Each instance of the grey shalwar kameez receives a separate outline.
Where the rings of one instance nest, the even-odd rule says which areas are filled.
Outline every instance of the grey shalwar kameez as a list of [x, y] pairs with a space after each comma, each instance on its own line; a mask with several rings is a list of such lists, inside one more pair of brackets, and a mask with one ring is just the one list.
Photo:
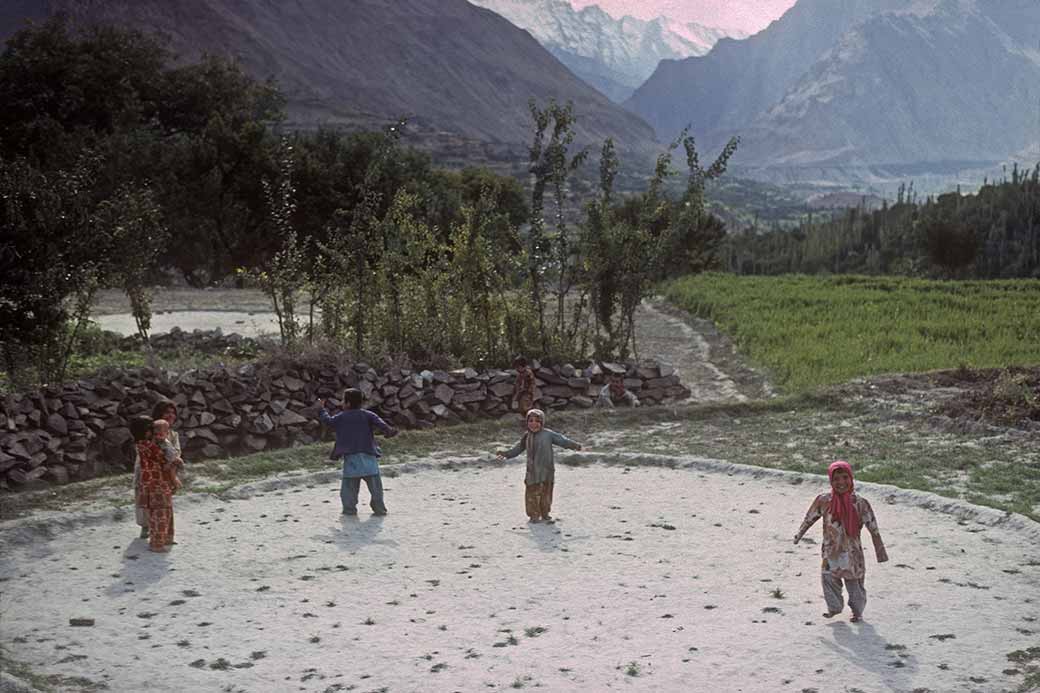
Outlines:
[[526, 450], [527, 456], [527, 466], [525, 478], [525, 510], [530, 519], [536, 521], [543, 518], [549, 518], [551, 509], [555, 472], [553, 445], [573, 449], [580, 449], [581, 445], [554, 431], [544, 428], [535, 434], [527, 431], [516, 446], [503, 455], [507, 458], [514, 458]]

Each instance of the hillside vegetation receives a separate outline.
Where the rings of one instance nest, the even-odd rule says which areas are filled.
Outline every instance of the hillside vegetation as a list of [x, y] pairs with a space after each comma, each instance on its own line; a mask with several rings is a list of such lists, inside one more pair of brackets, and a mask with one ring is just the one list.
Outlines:
[[727, 270], [740, 274], [787, 274], [792, 273], [875, 274], [966, 279], [1006, 279], [1040, 277], [1040, 165], [1024, 172], [1013, 166], [1009, 177], [985, 185], [975, 194], [963, 195], [958, 191], [918, 200], [912, 185], [901, 187], [894, 204], [870, 210], [864, 202], [842, 213], [803, 218], [796, 228], [784, 228], [778, 219], [762, 218], [763, 225], [773, 225], [770, 231], [762, 232], [758, 224], [728, 236], [720, 254]]

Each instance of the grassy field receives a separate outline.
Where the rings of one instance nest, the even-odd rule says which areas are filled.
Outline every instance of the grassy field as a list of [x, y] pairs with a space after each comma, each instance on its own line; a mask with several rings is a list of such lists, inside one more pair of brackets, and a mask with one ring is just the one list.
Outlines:
[[714, 321], [720, 329], [732, 337], [746, 358], [769, 371], [776, 383], [789, 392], [801, 392], [818, 386], [839, 383], [860, 376], [961, 367], [984, 368], [1040, 364], [1040, 280], [945, 282], [896, 278], [783, 276], [779, 277], [741, 277], [719, 274], [706, 274], [670, 282], [664, 291], [667, 300], [697, 316]]

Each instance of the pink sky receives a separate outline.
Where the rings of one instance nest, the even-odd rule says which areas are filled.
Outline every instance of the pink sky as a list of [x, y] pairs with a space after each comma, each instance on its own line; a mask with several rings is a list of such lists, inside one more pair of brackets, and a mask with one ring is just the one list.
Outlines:
[[647, 19], [662, 15], [685, 21], [690, 21], [713, 27], [740, 29], [750, 33], [757, 32], [779, 17], [794, 4], [796, 0], [571, 0], [572, 4], [579, 9], [589, 5], [598, 5], [612, 16], [619, 17], [626, 15]]

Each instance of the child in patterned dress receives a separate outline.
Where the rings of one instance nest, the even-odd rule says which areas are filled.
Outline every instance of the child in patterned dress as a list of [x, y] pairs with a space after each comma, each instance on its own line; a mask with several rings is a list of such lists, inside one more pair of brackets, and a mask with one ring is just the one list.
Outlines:
[[149, 549], [155, 552], [166, 553], [173, 542], [173, 489], [163, 453], [153, 439], [153, 422], [146, 417], [138, 417], [131, 421], [131, 433], [135, 439], [140, 467], [140, 475], [136, 501], [137, 506], [147, 510]]
[[175, 492], [183, 486], [178, 475], [179, 468], [184, 464], [180, 456], [180, 450], [172, 444], [169, 438], [171, 432], [170, 423], [165, 419], [156, 419], [153, 423], [153, 440], [163, 453], [166, 471], [170, 482]]
[[793, 540], [797, 545], [804, 534], [819, 519], [823, 518], [822, 568], [821, 579], [827, 610], [822, 616], [830, 618], [842, 612], [844, 606], [842, 582], [848, 594], [848, 601], [852, 614], [851, 622], [861, 622], [867, 599], [864, 583], [865, 573], [864, 554], [860, 537], [861, 528], [865, 527], [871, 535], [878, 563], [886, 562], [888, 558], [872, 508], [867, 500], [855, 494], [852, 468], [847, 462], [840, 460], [831, 464], [828, 470], [831, 492], [816, 496]]

